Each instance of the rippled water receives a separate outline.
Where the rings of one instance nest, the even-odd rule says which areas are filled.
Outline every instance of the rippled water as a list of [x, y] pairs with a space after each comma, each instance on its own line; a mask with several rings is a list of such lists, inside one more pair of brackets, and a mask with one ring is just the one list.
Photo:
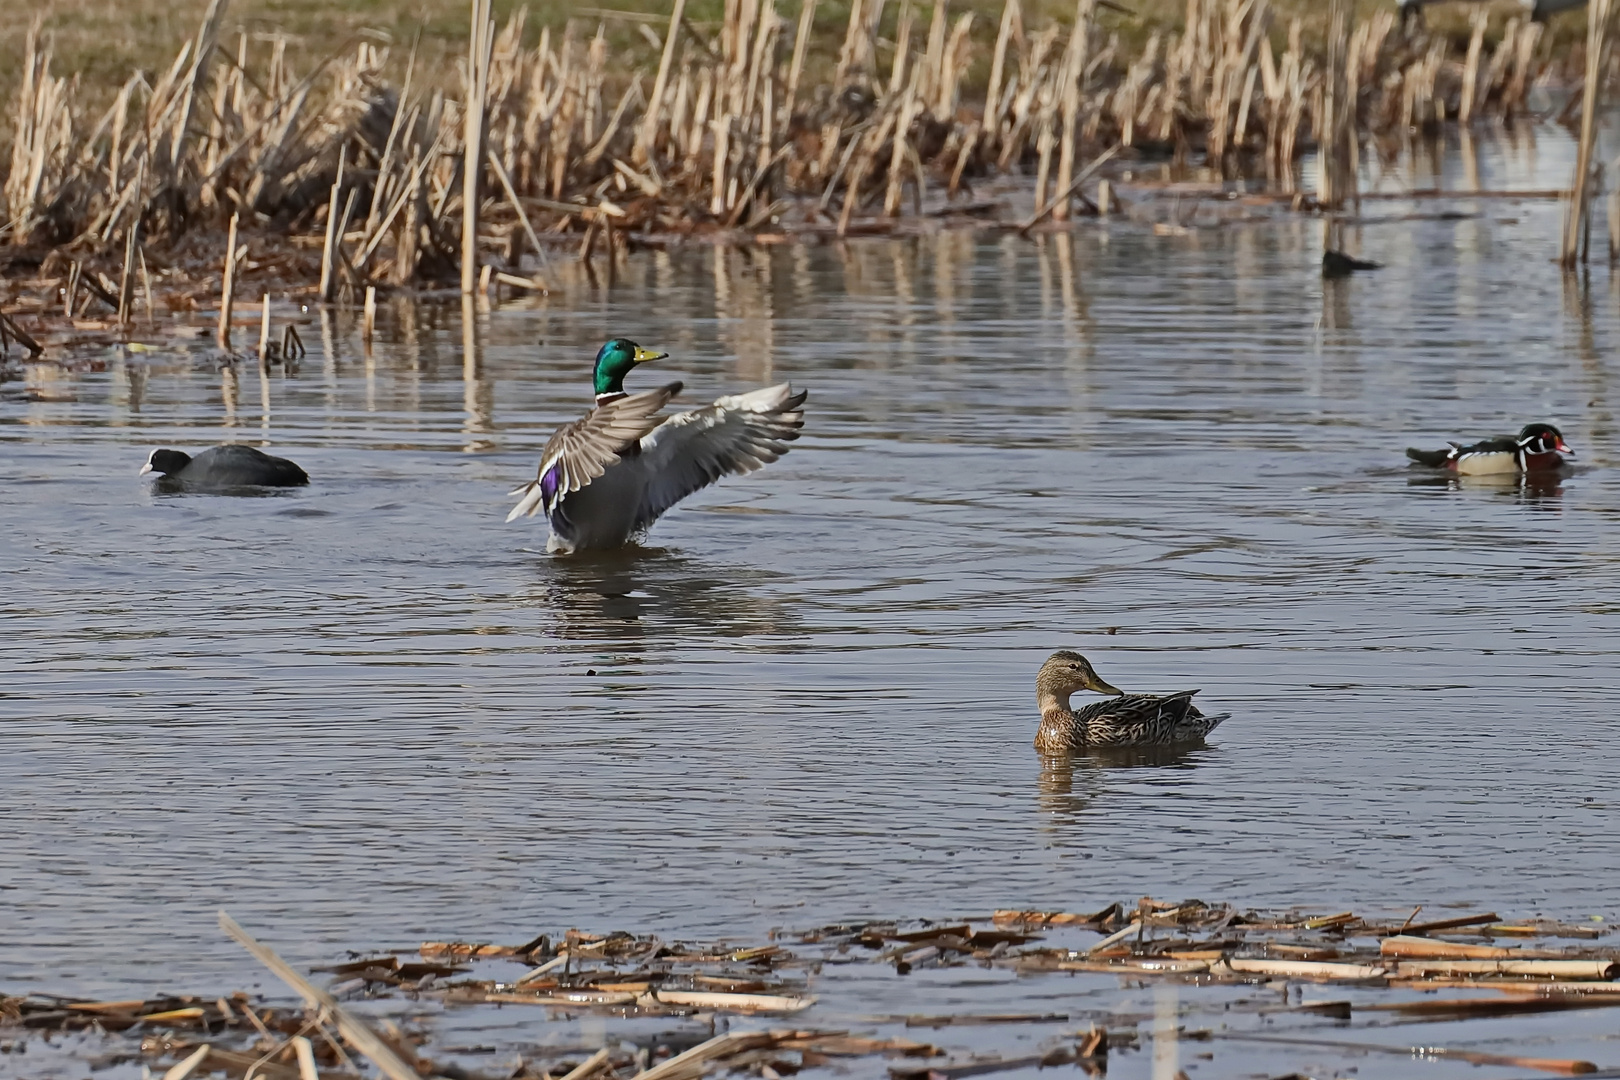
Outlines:
[[[1298, 217], [1167, 236], [1125, 221], [1038, 240], [957, 232], [910, 241], [633, 255], [610, 293], [569, 277], [553, 297], [479, 316], [469, 358], [458, 310], [384, 308], [381, 344], [367, 358], [349, 316], [304, 327], [311, 354], [295, 376], [221, 375], [202, 352], [108, 353], [100, 370], [29, 369], [0, 388], [0, 989], [95, 993], [230, 987], [261, 979], [213, 924], [218, 906], [307, 959], [433, 937], [524, 940], [549, 927], [739, 934], [868, 915], [950, 914], [1006, 906], [1090, 909], [1145, 894], [1381, 911], [1464, 901], [1506, 914], [1612, 915], [1620, 550], [1615, 425], [1617, 302], [1607, 270], [1566, 282], [1555, 269], [1556, 201], [1370, 201], [1350, 240], [1389, 268], [1334, 284], [1319, 279], [1320, 225]], [[811, 391], [804, 437], [778, 465], [698, 494], [665, 518], [647, 549], [609, 558], [549, 558], [542, 528], [501, 521], [550, 430], [588, 406], [593, 351], [615, 333], [673, 353], [638, 385], [681, 376], [690, 402], [784, 378]], [[1033, 671], [1057, 647], [1083, 650], [1108, 680], [1134, 690], [1202, 687], [1205, 706], [1235, 714], [1206, 748], [1152, 767], [1086, 763], [1044, 772], [1034, 752]], [[1533, 487], [1427, 484], [1406, 469], [1402, 448], [1501, 432], [1551, 418], [1580, 453], [1580, 472]], [[155, 496], [135, 474], [150, 448], [258, 440], [305, 466], [315, 483], [278, 497]], [[1544, 135], [1541, 159], [1514, 143], [1490, 147], [1482, 188], [1555, 186], [1568, 173]], [[1454, 154], [1434, 166], [1452, 183], [1465, 171]]]

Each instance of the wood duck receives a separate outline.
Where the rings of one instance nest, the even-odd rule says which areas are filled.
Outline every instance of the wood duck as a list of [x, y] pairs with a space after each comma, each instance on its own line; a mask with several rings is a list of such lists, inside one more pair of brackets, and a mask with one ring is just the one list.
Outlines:
[[[1204, 715], [1191, 702], [1197, 689], [1168, 695], [1128, 694], [1099, 679], [1087, 658], [1068, 650], [1052, 653], [1037, 675], [1037, 691], [1042, 720], [1033, 745], [1044, 754], [1062, 754], [1094, 747], [1139, 747], [1199, 743], [1230, 714]], [[1083, 689], [1116, 696], [1075, 711], [1069, 705], [1071, 695]]]
[[594, 371], [595, 405], [585, 416], [557, 430], [543, 449], [536, 479], [510, 493], [523, 496], [506, 518], [508, 522], [544, 509], [550, 525], [548, 551], [562, 553], [619, 547], [643, 535], [671, 506], [725, 475], [752, 472], [778, 459], [799, 436], [807, 392], [795, 393], [789, 383], [717, 399], [712, 405], [663, 418], [656, 414], [683, 389], [680, 381], [639, 393], [626, 393], [622, 381], [638, 365], [667, 357], [619, 337], [605, 343], [597, 354]]
[[1575, 455], [1555, 426], [1547, 423], [1532, 423], [1524, 427], [1516, 438], [1504, 436], [1484, 440], [1468, 445], [1452, 442], [1447, 449], [1429, 451], [1407, 448], [1406, 455], [1415, 463], [1434, 468], [1444, 468], [1462, 475], [1494, 475], [1557, 470]]

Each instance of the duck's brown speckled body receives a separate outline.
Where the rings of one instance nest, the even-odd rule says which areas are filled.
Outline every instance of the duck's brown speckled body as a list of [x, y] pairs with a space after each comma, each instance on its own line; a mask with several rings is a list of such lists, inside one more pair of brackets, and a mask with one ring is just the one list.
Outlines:
[[[1063, 754], [1095, 747], [1156, 746], [1199, 743], [1230, 714], [1204, 715], [1191, 703], [1197, 689], [1167, 695], [1127, 694], [1100, 679], [1085, 658], [1069, 650], [1054, 653], [1043, 665], [1036, 681], [1042, 720], [1033, 745], [1043, 754]], [[1077, 710], [1070, 709], [1070, 696], [1083, 689], [1116, 696]]]

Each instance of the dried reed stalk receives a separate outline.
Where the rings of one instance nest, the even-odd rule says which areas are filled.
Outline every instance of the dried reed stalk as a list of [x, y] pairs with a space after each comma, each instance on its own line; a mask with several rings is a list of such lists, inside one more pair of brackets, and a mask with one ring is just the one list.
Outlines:
[[490, 0], [472, 0], [468, 66], [466, 84], [463, 166], [462, 213], [461, 292], [468, 296], [474, 291], [477, 269], [478, 216], [481, 196], [480, 183], [489, 81], [489, 68], [493, 43], [493, 24], [490, 14]]
[[1074, 188], [1073, 171], [1077, 154], [1077, 129], [1084, 79], [1088, 58], [1091, 15], [1095, 0], [1077, 0], [1074, 24], [1063, 61], [1061, 95], [1062, 124], [1056, 185], [1063, 194], [1050, 211], [1055, 220], [1063, 221], [1069, 218], [1069, 196]]
[[1328, 62], [1323, 81], [1323, 106], [1321, 146], [1318, 167], [1318, 203], [1325, 210], [1339, 210], [1354, 196], [1355, 180], [1353, 169], [1353, 117], [1354, 101], [1349, 92], [1349, 18], [1345, 0], [1330, 0], [1328, 19]]
[[270, 351], [270, 296], [266, 293], [262, 295], [261, 310], [261, 323], [257, 354], [262, 370], [269, 366]]
[[1592, 0], [1588, 7], [1588, 27], [1585, 84], [1583, 92], [1581, 126], [1573, 188], [1563, 225], [1560, 263], [1566, 270], [1573, 269], [1577, 263], [1586, 261], [1590, 223], [1589, 217], [1592, 186], [1592, 158], [1596, 137], [1596, 115], [1599, 107], [1612, 0]]
[[234, 292], [234, 279], [236, 259], [236, 244], [238, 224], [238, 214], [233, 214], [230, 220], [226, 255], [224, 267], [220, 313], [216, 337], [220, 349], [226, 352], [230, 351], [232, 309]]

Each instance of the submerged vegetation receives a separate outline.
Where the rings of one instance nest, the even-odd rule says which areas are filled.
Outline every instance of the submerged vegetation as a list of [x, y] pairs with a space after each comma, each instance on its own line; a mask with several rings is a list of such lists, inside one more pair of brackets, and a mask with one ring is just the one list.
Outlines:
[[[485, 2], [475, 3], [470, 48], [455, 79], [425, 68], [420, 46], [348, 41], [326, 55], [298, 55], [283, 35], [229, 31], [225, 0], [213, 0], [195, 34], [160, 71], [129, 73], [106, 108], [88, 110], [80, 79], [58, 73], [49, 36], [34, 25], [10, 107], [0, 251], [11, 287], [3, 342], [33, 340], [18, 316], [51, 310], [128, 325], [142, 306], [187, 310], [210, 303], [225, 256], [225, 302], [250, 279], [268, 291], [325, 301], [461, 279], [463, 293], [495, 287], [545, 291], [550, 251], [565, 247], [612, 264], [624, 247], [703, 235], [733, 240], [883, 232], [947, 220], [1032, 227], [1122, 205], [1098, 167], [1146, 158], [1203, 165], [1223, 176], [1260, 176], [1298, 207], [1338, 207], [1362, 149], [1443, 123], [1514, 119], [1552, 60], [1540, 23], [1514, 17], [1494, 25], [1482, 8], [1462, 38], [1399, 25], [1391, 8], [1353, 20], [1345, 3], [1295, 15], [1267, 0], [1187, 0], [1178, 26], [1160, 26], [1081, 0], [1065, 20], [1040, 17], [1032, 0], [1006, 0], [994, 18], [911, 0], [857, 0], [819, 19], [817, 0], [783, 11], [774, 0], [726, 0], [717, 34], [693, 24], [680, 0], [660, 23], [638, 23], [657, 50], [620, 55], [603, 21], [577, 17], [533, 33], [521, 8], [497, 27]], [[1326, 149], [1316, 198], [1298, 191], [1297, 160], [1318, 145]], [[1034, 180], [1003, 200], [971, 197], [975, 185], [1014, 174]], [[812, 42], [835, 62], [811, 65]]]

